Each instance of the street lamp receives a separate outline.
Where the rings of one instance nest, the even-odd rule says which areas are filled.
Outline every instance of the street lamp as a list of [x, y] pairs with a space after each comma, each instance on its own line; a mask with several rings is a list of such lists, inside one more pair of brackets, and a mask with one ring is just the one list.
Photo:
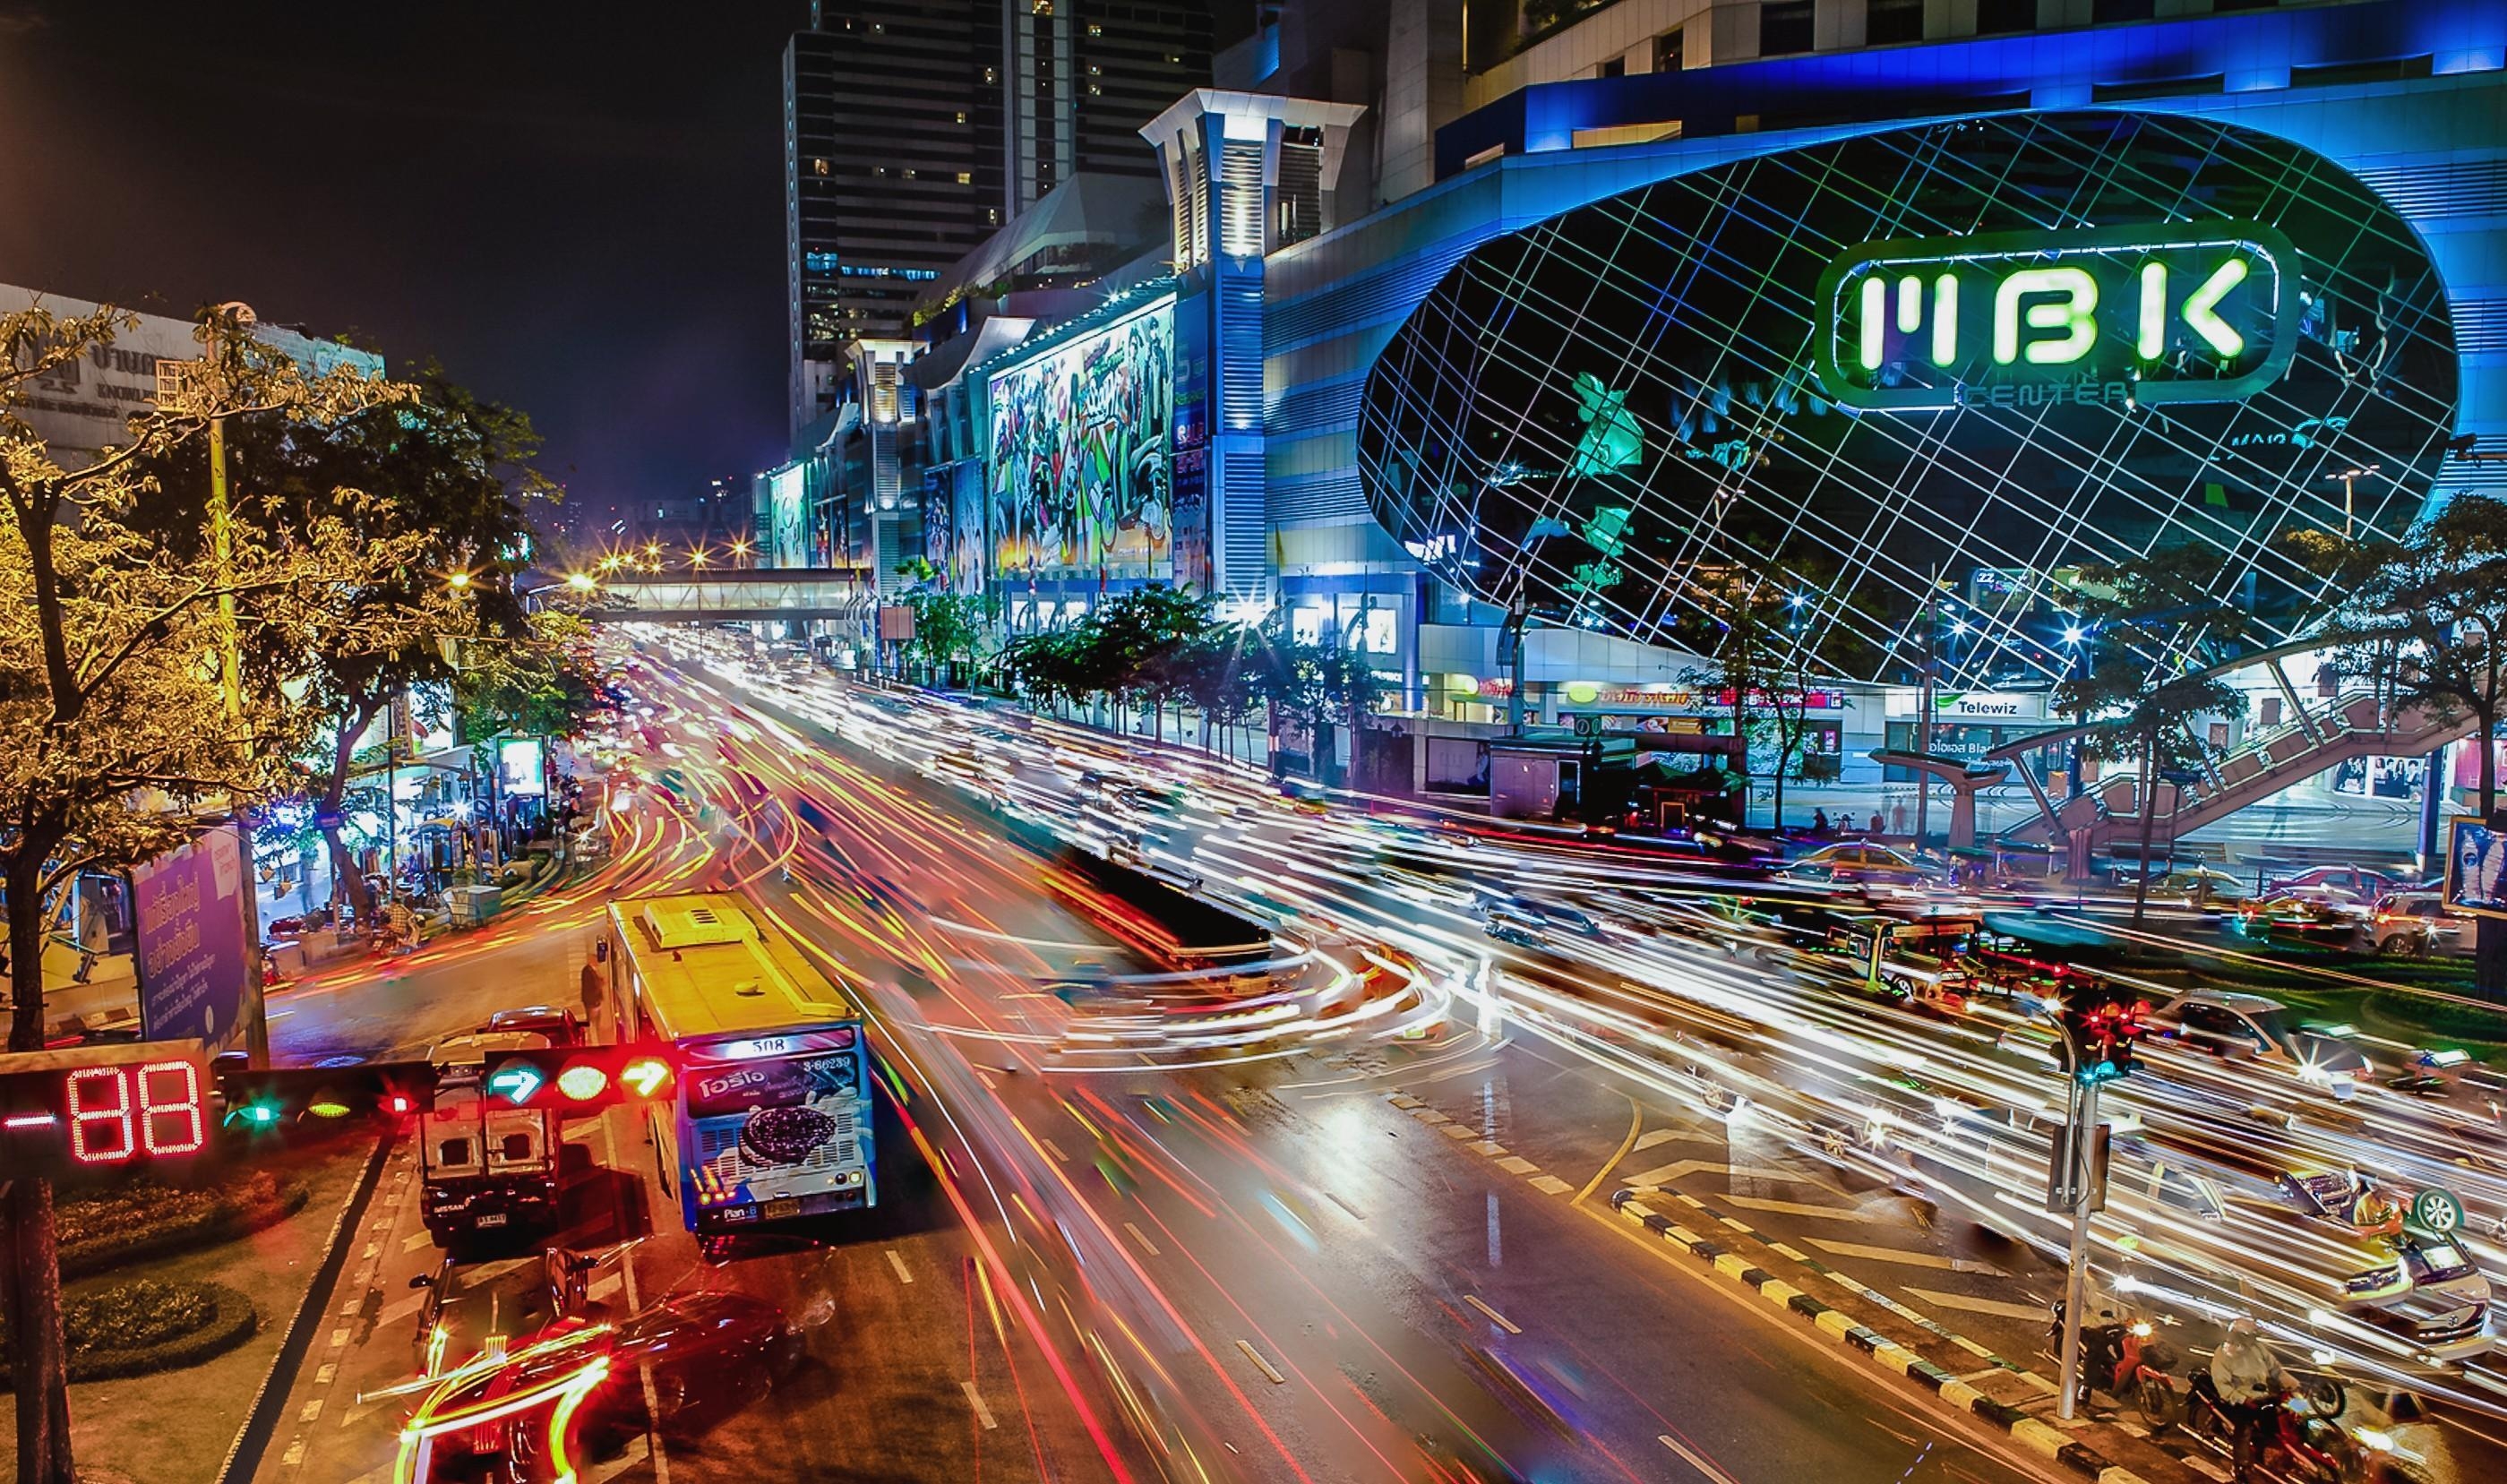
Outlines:
[[448, 575], [447, 580], [449, 586], [457, 591], [468, 590], [472, 581], [471, 575], [465, 570], [455, 570]]
[[598, 585], [596, 578], [589, 573], [578, 571], [567, 574], [564, 585], [574, 591], [587, 594], [596, 590]]
[[2354, 490], [2355, 481], [2380, 473], [2380, 464], [2371, 464], [2364, 467], [2354, 467], [2325, 477], [2326, 482], [2340, 481], [2344, 489], [2344, 542], [2354, 539], [2355, 511]]
[[708, 550], [701, 545], [690, 549], [688, 557], [691, 567], [701, 572], [706, 569], [708, 560]]

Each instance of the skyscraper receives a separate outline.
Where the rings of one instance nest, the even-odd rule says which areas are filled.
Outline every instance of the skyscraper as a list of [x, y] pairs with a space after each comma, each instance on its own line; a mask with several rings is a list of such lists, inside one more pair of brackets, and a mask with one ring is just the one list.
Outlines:
[[784, 57], [785, 151], [790, 418], [795, 431], [835, 405], [850, 341], [902, 336], [922, 288], [1016, 214], [1080, 172], [1154, 177], [1156, 157], [1136, 131], [1175, 98], [1208, 80], [1211, 18], [1209, 4], [1108, 4], [1103, 0], [817, 0], [812, 29], [793, 35]]

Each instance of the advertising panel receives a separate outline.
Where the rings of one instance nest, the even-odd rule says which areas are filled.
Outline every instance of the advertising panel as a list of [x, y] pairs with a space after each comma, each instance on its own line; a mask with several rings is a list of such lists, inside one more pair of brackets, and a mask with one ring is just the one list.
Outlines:
[[[717, 1204], [762, 1203], [823, 1189], [827, 1173], [860, 1163], [872, 1125], [871, 1093], [855, 1031], [841, 1029], [782, 1035], [756, 1042], [709, 1043], [692, 1047], [681, 1078], [691, 1134], [689, 1163], [702, 1165], [697, 1183], [720, 1193]], [[770, 1055], [756, 1053], [767, 1046], [789, 1046], [791, 1050]]]
[[993, 379], [990, 385], [989, 531], [997, 579], [1023, 573], [1073, 573], [1128, 577], [1168, 576], [1171, 566], [1169, 442], [1173, 396], [1173, 301], [1168, 300], [1068, 342]]
[[769, 554], [766, 564], [786, 567], [811, 565], [806, 515], [806, 486], [804, 466], [796, 462], [768, 474], [769, 505], [768, 534]]
[[505, 797], [534, 797], [543, 795], [546, 790], [544, 774], [544, 741], [537, 738], [505, 739], [498, 743], [499, 772], [498, 788]]
[[2456, 820], [2452, 825], [2444, 888], [2444, 904], [2449, 910], [2492, 917], [2507, 917], [2507, 834], [2471, 820]]
[[237, 833], [219, 828], [133, 871], [140, 1007], [144, 1036], [150, 1040], [200, 1039], [213, 1050], [224, 1049], [236, 1033], [252, 955], [244, 930], [247, 883]]

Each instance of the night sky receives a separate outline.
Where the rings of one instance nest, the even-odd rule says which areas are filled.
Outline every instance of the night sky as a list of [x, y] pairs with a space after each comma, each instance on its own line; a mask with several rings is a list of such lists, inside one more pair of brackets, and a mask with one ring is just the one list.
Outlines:
[[478, 392], [527, 411], [546, 439], [542, 464], [587, 511], [765, 467], [782, 457], [785, 373], [780, 53], [809, 12], [805, 0], [743, 0], [712, 6], [530, 3], [99, 3], [95, 0], [0, 0], [0, 282], [188, 316], [199, 304], [241, 298], [265, 319], [351, 336], [402, 366], [431, 357]]

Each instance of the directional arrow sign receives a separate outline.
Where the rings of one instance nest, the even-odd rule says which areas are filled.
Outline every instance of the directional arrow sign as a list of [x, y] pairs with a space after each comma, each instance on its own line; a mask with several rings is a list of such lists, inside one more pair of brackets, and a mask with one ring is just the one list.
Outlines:
[[528, 1104], [545, 1082], [545, 1073], [537, 1067], [527, 1062], [512, 1062], [500, 1066], [486, 1078], [485, 1087], [488, 1092], [505, 1098], [517, 1106]]

